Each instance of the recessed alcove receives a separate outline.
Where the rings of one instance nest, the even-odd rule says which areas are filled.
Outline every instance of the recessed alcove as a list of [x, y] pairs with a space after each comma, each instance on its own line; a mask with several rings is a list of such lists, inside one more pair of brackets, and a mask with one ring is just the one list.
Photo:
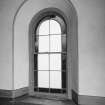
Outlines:
[[[37, 47], [35, 48], [35, 42], [37, 46], [37, 43], [35, 41], [35, 34], [38, 34], [40, 35], [40, 38], [38, 44], [41, 40], [42, 43], [39, 44], [39, 51], [40, 57], [38, 54], [38, 57], [39, 61], [36, 63], [43, 65], [39, 67], [39, 69], [44, 68], [42, 69], [47, 69], [47, 63], [49, 63], [49, 61], [44, 61], [44, 63], [38, 63], [42, 58], [46, 60], [47, 59], [47, 55], [57, 49], [57, 51], [55, 51], [59, 56], [52, 55], [48, 56], [48, 58], [50, 57], [50, 66], [48, 66], [48, 70], [50, 70], [49, 67], [55, 70], [56, 68], [54, 67], [59, 66], [61, 67], [58, 69], [65, 68], [65, 67], [60, 64], [61, 60], [59, 61], [61, 55], [60, 54], [62, 52], [62, 56], [63, 58], [66, 57], [66, 60], [61, 63], [64, 64], [65, 62], [66, 68], [66, 75], [64, 76], [65, 73], [63, 72], [60, 74], [53, 74], [56, 73], [51, 74], [51, 71], [46, 74], [49, 78], [49, 73], [50, 75], [50, 79], [54, 80], [54, 75], [57, 76], [56, 79], [58, 78], [59, 79], [55, 81], [50, 81], [48, 80], [46, 75], [45, 81], [47, 79], [48, 83], [46, 82], [47, 85], [52, 82], [52, 87], [56, 87], [53, 85], [58, 81], [59, 85], [55, 85], [59, 88], [61, 88], [61, 83], [65, 84], [66, 88], [63, 88], [62, 92], [60, 93], [64, 92], [66, 98], [71, 99], [71, 93], [72, 89], [78, 92], [78, 85], [77, 81], [78, 75], [78, 54], [77, 25], [77, 16], [76, 11], [74, 7], [70, 1], [62, 0], [62, 3], [60, 0], [52, 1], [46, 1], [48, 0], [43, 1], [39, 0], [40, 1], [31, 0], [29, 0], [25, 2], [24, 3], [18, 11], [14, 22], [14, 88], [17, 89], [22, 87], [26, 87], [29, 83], [29, 94], [33, 96], [37, 94], [40, 95], [40, 92], [35, 93], [34, 88], [35, 88], [33, 84], [34, 84], [36, 79], [40, 80], [39, 85], [41, 86], [43, 85], [42, 81], [40, 78], [41, 75], [39, 73], [39, 78], [35, 79], [36, 73], [34, 76], [34, 68], [36, 59], [33, 54], [34, 49], [37, 50]], [[63, 50], [65, 51], [64, 44], [67, 44], [67, 51], [67, 55], [63, 56], [63, 53], [65, 53], [66, 54]], [[38, 24], [43, 26], [37, 28], [36, 33], [35, 32], [35, 27], [39, 25]], [[41, 53], [43, 53], [43, 51], [46, 52], [46, 56], [42, 57]], [[41, 21], [41, 20], [41, 19], [46, 21], [42, 24], [37, 23]], [[62, 39], [63, 46], [60, 45], [62, 44], [59, 44]], [[60, 91], [62, 90], [57, 89], [56, 88], [55, 92]], [[58, 42], [55, 47], [54, 46], [55, 42], [57, 42], [58, 40]], [[54, 59], [56, 60], [56, 64], [52, 63], [51, 62], [55, 62]], [[59, 35], [61, 33], [62, 37], [58, 37]], [[50, 37], [50, 46], [48, 43], [49, 43], [49, 39]], [[54, 92], [54, 90], [50, 89], [52, 90], [47, 90]], [[50, 27], [50, 34], [49, 32], [49, 28], [47, 27]], [[49, 45], [50, 47], [50, 52], [48, 51], [49, 49]], [[48, 26], [50, 21], [50, 26], [46, 27]], [[47, 37], [47, 34], [51, 36]], [[57, 64], [57, 58], [59, 63]], [[58, 96], [62, 96], [61, 94], [59, 95], [58, 93]], [[46, 41], [43, 43], [44, 39]], [[58, 27], [58, 30], [55, 29]], [[58, 35], [53, 35], [53, 34], [57, 34]], [[46, 47], [44, 49], [43, 45], [44, 46]], [[23, 77], [22, 73], [23, 74], [25, 75]], [[51, 28], [54, 27], [55, 25], [55, 28]], [[65, 42], [64, 40], [66, 40], [66, 43]], [[47, 91], [46, 88], [45, 91]], [[67, 36], [67, 41], [66, 39]], [[20, 78], [17, 77], [19, 76]], [[25, 79], [28, 78], [30, 79]]]

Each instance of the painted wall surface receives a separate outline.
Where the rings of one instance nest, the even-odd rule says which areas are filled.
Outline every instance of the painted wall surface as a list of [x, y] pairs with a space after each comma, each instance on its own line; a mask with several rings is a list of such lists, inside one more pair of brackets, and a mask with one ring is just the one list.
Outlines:
[[13, 75], [12, 68], [12, 54], [13, 56], [12, 49], [12, 27], [14, 15], [19, 5], [20, 1], [23, 1], [21, 0], [0, 0], [0, 89], [4, 89], [9, 90], [13, 89], [13, 83], [12, 85], [13, 78], [12, 73]]
[[78, 41], [79, 53], [79, 94], [82, 95], [100, 96], [104, 96], [105, 98], [105, 0], [71, 0], [74, 5], [76, 8], [78, 15]]
[[[104, 96], [105, 97], [105, 59], [104, 61], [105, 55], [105, 7], [105, 0], [71, 0], [77, 11], [78, 15], [78, 46], [79, 50], [78, 54], [79, 58], [79, 94], [82, 95], [100, 96]], [[0, 0], [0, 89], [5, 89], [9, 90], [13, 89], [13, 79], [12, 74], [13, 74], [12, 69], [12, 62], [13, 64], [12, 57], [12, 37], [12, 29], [13, 19], [18, 7], [24, 1], [22, 0]], [[16, 73], [20, 73], [23, 76], [20, 76], [14, 75], [15, 77], [15, 88], [19, 88], [21, 87], [28, 86], [28, 77], [26, 71], [20, 71], [20, 69], [16, 69], [18, 70], [14, 72]], [[18, 63], [23, 67], [22, 62], [18, 62], [19, 56], [16, 57]], [[77, 85], [78, 82], [75, 82], [74, 87], [74, 89]], [[19, 85], [17, 86], [18, 81], [20, 81], [20, 87]], [[74, 80], [76, 76], [76, 73], [74, 73]], [[27, 49], [23, 49], [19, 48], [23, 51], [24, 50], [26, 51]], [[23, 43], [20, 43], [20, 46], [23, 46]], [[21, 32], [17, 32], [18, 35]], [[27, 60], [25, 66], [28, 62]], [[25, 78], [24, 76], [26, 72], [26, 74]], [[17, 23], [20, 24], [22, 23]], [[21, 39], [16, 39], [19, 40]], [[25, 61], [25, 56], [24, 59]]]

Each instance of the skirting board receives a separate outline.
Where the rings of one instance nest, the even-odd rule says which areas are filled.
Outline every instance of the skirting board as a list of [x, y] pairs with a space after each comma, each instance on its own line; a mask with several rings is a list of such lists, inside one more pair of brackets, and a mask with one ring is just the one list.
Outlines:
[[28, 94], [28, 87], [24, 87], [26, 88], [22, 88], [14, 90], [6, 90], [0, 89], [0, 98], [16, 98], [23, 95]]
[[78, 105], [78, 95], [73, 89], [72, 91], [72, 99], [75, 104]]
[[105, 105], [105, 97], [91, 96], [79, 95], [78, 100], [78, 104], [81, 105]]
[[77, 105], [105, 105], [105, 97], [92, 96], [82, 95], [78, 95], [73, 89], [72, 91], [72, 99], [75, 103]]
[[13, 96], [12, 90], [6, 90], [0, 89], [0, 98], [12, 98]]
[[24, 87], [24, 88], [17, 89], [12, 91], [13, 97], [14, 98], [16, 98], [23, 95], [28, 94], [28, 87]]

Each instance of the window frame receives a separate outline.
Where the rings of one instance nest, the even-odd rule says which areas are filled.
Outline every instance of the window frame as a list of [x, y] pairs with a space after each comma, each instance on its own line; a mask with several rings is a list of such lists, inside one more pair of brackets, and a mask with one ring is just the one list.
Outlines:
[[[38, 59], [38, 55], [41, 55], [48, 54], [48, 56], [49, 58], [47, 59], [51, 60], [50, 56], [53, 54], [58, 55], [59, 53], [61, 57], [61, 72], [60, 70], [61, 74], [61, 82], [60, 80], [61, 84], [61, 89], [51, 88], [52, 87], [45, 88], [45, 92], [53, 93], [54, 90], [55, 92], [55, 94], [60, 92], [60, 94], [63, 94], [67, 91], [66, 88], [67, 87], [66, 84], [63, 83], [67, 80], [65, 78], [65, 81], [63, 81], [64, 75], [63, 73], [65, 73], [66, 76], [66, 66], [64, 71], [62, 68], [63, 68], [63, 63], [62, 65], [63, 60], [62, 57], [64, 57], [65, 56], [65, 58], [66, 59], [68, 58], [66, 58], [65, 54], [66, 55], [67, 54], [67, 50], [65, 51], [64, 52], [62, 45], [63, 47], [62, 39], [64, 36], [66, 42], [67, 40], [66, 29], [66, 25], [63, 19], [62, 18], [57, 16], [58, 15], [52, 14], [50, 17], [50, 14], [47, 18], [47, 15], [43, 20], [42, 19], [39, 23], [36, 27], [37, 27], [35, 31], [35, 42], [37, 37], [37, 39], [39, 39], [41, 37], [49, 36], [47, 37], [51, 38], [51, 36], [58, 36], [58, 34], [51, 34], [50, 31], [50, 26], [49, 26], [50, 25], [50, 21], [53, 20], [57, 22], [60, 26], [61, 30], [61, 34], [60, 32], [59, 35], [61, 39], [61, 51], [57, 52], [59, 51], [53, 51], [43, 52], [45, 51], [41, 52], [39, 50], [37, 51], [35, 51], [35, 55], [37, 55], [37, 57], [33, 59]], [[43, 35], [45, 34], [41, 35], [39, 34], [39, 30], [42, 23], [43, 25], [43, 21], [44, 23], [47, 19], [49, 22], [49, 23], [48, 27], [49, 27], [49, 31], [48, 35]], [[36, 82], [35, 85], [36, 87], [36, 83], [38, 86], [38, 82], [37, 77], [38, 79], [38, 72], [42, 71], [42, 70], [38, 70], [38, 60], [37, 63], [35, 62], [36, 64], [34, 65], [37, 65], [37, 67], [35, 67], [34, 72], [35, 70], [34, 76], [36, 72], [37, 74], [35, 81], [36, 79], [37, 81], [37, 84]], [[37, 87], [35, 88], [35, 92], [38, 91], [38, 92], [43, 91], [44, 91], [44, 87], [43, 88]], [[43, 70], [44, 71], [48, 71], [50, 73], [49, 75], [50, 77], [48, 77], [51, 78], [51, 74], [52, 71], [56, 71], [54, 70], [50, 70], [50, 67], [49, 68], [49, 70]], [[35, 45], [35, 50], [36, 48], [37, 46], [37, 49], [39, 49], [39, 43], [40, 43], [39, 40], [36, 41], [39, 41], [37, 42], [38, 44]], [[51, 51], [51, 45], [50, 47], [51, 41], [51, 39], [49, 39], [49, 48]], [[50, 86], [51, 81], [50, 80], [49, 78], [49, 86]], [[68, 44], [65, 44], [65, 48], [67, 45]], [[49, 63], [48, 65], [49, 67], [50, 65]], [[41, 90], [42, 88], [43, 90]]]
[[[35, 15], [37, 16], [32, 17], [35, 19], [32, 19], [31, 26], [32, 26], [29, 33], [32, 34], [32, 38], [34, 38], [34, 34], [40, 21], [44, 19], [46, 16], [54, 14], [62, 18], [65, 23], [66, 29], [66, 38], [67, 40], [68, 29], [66, 22], [67, 23], [66, 19], [67, 21], [67, 18], [64, 14], [63, 12], [56, 8], [47, 8], [41, 11], [37, 14]], [[39, 97], [43, 97], [44, 94], [44, 97], [50, 98], [54, 98], [55, 100], [55, 98], [60, 99], [68, 99], [68, 75], [66, 75], [66, 92], [67, 90], [66, 94], [62, 94], [56, 93], [57, 94], [52, 93], [48, 93], [38, 92], [34, 92], [34, 83], [32, 81], [34, 80], [34, 76], [33, 75], [30, 79], [31, 82], [30, 83], [30, 92], [28, 92], [32, 95]], [[32, 56], [34, 53], [32, 50], [29, 58], [31, 58], [30, 61], [31, 59], [31, 64], [29, 65], [35, 65], [33, 64], [34, 58], [33, 60]], [[32, 47], [33, 50], [34, 48], [34, 44], [35, 43], [31, 43]], [[33, 39], [29, 39], [33, 41], [31, 42], [35, 42], [34, 41]], [[67, 54], [66, 57], [68, 55], [68, 51], [66, 52]], [[67, 68], [68, 63], [67, 65], [66, 63], [66, 69]], [[67, 41], [66, 42], [66, 48], [67, 46]], [[67, 74], [68, 73], [68, 69], [65, 70], [67, 70]]]

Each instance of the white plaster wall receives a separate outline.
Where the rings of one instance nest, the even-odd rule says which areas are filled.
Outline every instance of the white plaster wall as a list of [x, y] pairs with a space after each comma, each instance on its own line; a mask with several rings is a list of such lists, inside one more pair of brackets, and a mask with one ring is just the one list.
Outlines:
[[[79, 94], [83, 95], [100, 96], [104, 96], [105, 98], [105, 65], [105, 16], [105, 0], [71, 0], [77, 11], [78, 15], [78, 37], [79, 57]], [[20, 88], [26, 86], [28, 86], [28, 79], [29, 79], [26, 72], [24, 69], [28, 70], [28, 65], [26, 65], [28, 63], [28, 59], [25, 57], [28, 55], [23, 52], [28, 50], [26, 48], [22, 48], [19, 46], [24, 46], [20, 38], [20, 35], [19, 37], [15, 37], [15, 39], [17, 38], [17, 40], [21, 41], [20, 45], [14, 45], [22, 51], [22, 56], [18, 55], [15, 56], [15, 60], [17, 59], [17, 63], [21, 65], [21, 69], [20, 70], [20, 66], [14, 65], [19, 69], [16, 69], [14, 77], [15, 77], [14, 83], [13, 82], [12, 61], [12, 37], [12, 27], [13, 19], [18, 7], [24, 1], [22, 0], [0, 0], [0, 89], [4, 89], [11, 90], [13, 89], [13, 84], [15, 83], [15, 89]], [[23, 61], [19, 62], [18, 59], [21, 59], [21, 57], [25, 59], [24, 60], [26, 63], [24, 68], [23, 66]], [[75, 82], [73, 87], [77, 90], [75, 87], [76, 87], [78, 82]], [[77, 79], [76, 73], [74, 73], [74, 81], [76, 76]], [[23, 36], [22, 37], [27, 40], [27, 38]], [[23, 24], [20, 28], [25, 26]], [[19, 35], [20, 31], [16, 33]], [[18, 73], [20, 75], [15, 75]], [[17, 84], [21, 84], [19, 85], [17, 87]], [[25, 19], [27, 18], [24, 18], [25, 22], [26, 21]], [[17, 24], [21, 24], [21, 21], [20, 23]], [[14, 50], [17, 51], [17, 49]]]
[[82, 95], [100, 96], [101, 96], [105, 97], [105, 0], [71, 0], [74, 5], [76, 8], [78, 15], [78, 38], [79, 44], [78, 42], [79, 52], [79, 94]]
[[12, 90], [13, 88], [13, 83], [12, 85], [13, 81], [12, 83], [13, 79], [12, 64], [12, 53], [13, 55], [12, 50], [12, 27], [14, 15], [19, 5], [19, 3], [23, 0], [0, 0], [0, 89]]

